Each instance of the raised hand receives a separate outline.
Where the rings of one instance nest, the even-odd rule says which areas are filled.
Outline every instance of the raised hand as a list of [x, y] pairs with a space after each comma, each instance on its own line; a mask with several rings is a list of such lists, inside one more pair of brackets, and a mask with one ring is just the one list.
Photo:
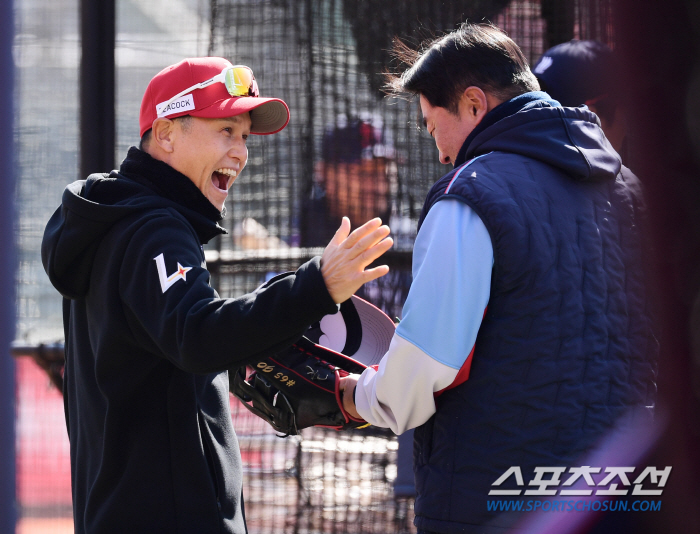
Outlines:
[[389, 266], [383, 265], [369, 269], [365, 268], [387, 251], [393, 244], [392, 238], [388, 237], [390, 233], [389, 227], [382, 224], [381, 219], [377, 218], [371, 220], [350, 233], [350, 222], [347, 217], [343, 217], [341, 224], [324, 251], [321, 260], [321, 272], [330, 295], [336, 303], [341, 303], [348, 299], [365, 283], [389, 273]]

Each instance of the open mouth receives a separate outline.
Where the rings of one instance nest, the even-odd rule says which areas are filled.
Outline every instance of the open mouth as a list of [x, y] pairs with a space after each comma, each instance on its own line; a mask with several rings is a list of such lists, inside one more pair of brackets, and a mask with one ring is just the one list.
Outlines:
[[223, 191], [228, 191], [229, 184], [232, 183], [237, 175], [236, 171], [232, 169], [223, 169], [217, 169], [212, 175], [212, 182], [214, 186]]

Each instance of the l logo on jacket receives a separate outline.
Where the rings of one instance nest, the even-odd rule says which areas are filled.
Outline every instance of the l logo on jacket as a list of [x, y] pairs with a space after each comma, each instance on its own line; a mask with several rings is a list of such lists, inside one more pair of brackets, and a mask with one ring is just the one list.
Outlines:
[[166, 270], [164, 256], [162, 253], [153, 259], [156, 263], [162, 292], [164, 293], [180, 279], [186, 282], [186, 273], [193, 268], [191, 267], [183, 267], [178, 261], [177, 265], [179, 270], [168, 276]]

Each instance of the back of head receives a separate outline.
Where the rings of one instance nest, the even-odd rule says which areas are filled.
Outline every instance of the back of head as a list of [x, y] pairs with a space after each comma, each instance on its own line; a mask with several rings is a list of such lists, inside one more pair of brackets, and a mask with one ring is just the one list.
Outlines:
[[504, 101], [527, 92], [539, 90], [539, 85], [518, 45], [497, 27], [490, 24], [478, 24], [464, 23], [456, 30], [444, 36], [429, 42], [419, 51], [412, 50], [402, 43], [398, 42], [394, 52], [398, 59], [410, 66], [400, 77], [389, 76], [388, 88], [395, 93], [406, 91], [424, 96], [432, 106], [442, 107], [456, 113], [458, 98], [465, 89], [471, 86], [477, 87], [497, 98]]
[[611, 96], [615, 91], [615, 81], [616, 72], [612, 50], [604, 44], [596, 41], [575, 39], [555, 46], [545, 52], [533, 69], [543, 89], [549, 93], [551, 97], [559, 101], [563, 106], [576, 107], [604, 97]]

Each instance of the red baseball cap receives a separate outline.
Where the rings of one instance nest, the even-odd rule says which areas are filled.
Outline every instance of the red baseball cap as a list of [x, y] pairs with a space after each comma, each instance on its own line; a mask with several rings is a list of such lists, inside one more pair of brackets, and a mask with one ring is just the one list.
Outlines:
[[[289, 108], [282, 99], [253, 96], [231, 96], [225, 84], [216, 82], [202, 88], [194, 90], [170, 102], [174, 96], [198, 84], [221, 74], [224, 69], [233, 66], [227, 59], [216, 57], [202, 57], [185, 59], [162, 70], [150, 81], [143, 98], [140, 110], [140, 136], [150, 129], [156, 118], [163, 117], [174, 118], [187, 115], [208, 118], [223, 118], [249, 112], [252, 122], [251, 133], [263, 135], [276, 133], [282, 130], [289, 122]], [[163, 109], [162, 105], [169, 102], [168, 106]]]

